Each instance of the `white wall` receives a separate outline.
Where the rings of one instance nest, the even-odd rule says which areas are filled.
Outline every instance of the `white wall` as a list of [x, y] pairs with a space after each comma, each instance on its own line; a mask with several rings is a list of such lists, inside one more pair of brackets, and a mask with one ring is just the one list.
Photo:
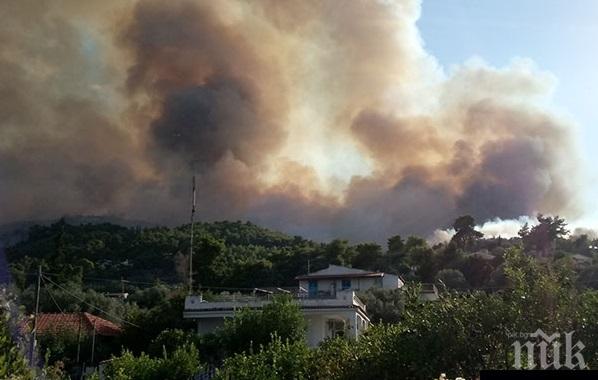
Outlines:
[[[316, 347], [323, 341], [331, 336], [328, 326], [328, 321], [332, 319], [335, 320], [344, 320], [348, 324], [349, 330], [345, 332], [346, 336], [354, 339], [363, 333], [368, 326], [368, 322], [362, 318], [355, 309], [324, 310], [312, 309], [304, 309], [303, 313], [307, 323], [306, 342], [310, 347]], [[224, 324], [224, 317], [202, 318], [197, 320], [197, 331], [199, 335], [204, 335], [212, 332], [217, 328]]]
[[213, 332], [218, 328], [224, 326], [224, 317], [216, 317], [214, 318], [207, 318], [197, 319], [197, 334], [202, 335], [207, 334]]
[[306, 340], [309, 347], [315, 347], [323, 340], [326, 335], [326, 319], [321, 315], [314, 315], [306, 317], [307, 327]]
[[306, 315], [307, 327], [306, 342], [311, 347], [316, 347], [323, 341], [328, 338], [331, 338], [331, 332], [328, 328], [328, 320], [343, 320], [347, 324], [348, 330], [345, 331], [346, 337], [354, 339], [358, 338], [368, 327], [368, 322], [361, 317], [355, 310], [339, 310], [337, 311], [310, 311], [310, 314]]

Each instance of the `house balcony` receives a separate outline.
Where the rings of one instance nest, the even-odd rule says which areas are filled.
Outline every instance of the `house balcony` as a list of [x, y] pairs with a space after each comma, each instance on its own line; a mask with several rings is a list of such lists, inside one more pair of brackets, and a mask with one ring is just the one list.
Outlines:
[[[268, 291], [262, 291], [249, 294], [235, 293], [224, 293], [213, 296], [208, 300], [204, 299], [201, 295], [191, 295], [186, 297], [185, 302], [185, 307], [183, 315], [186, 318], [207, 318], [220, 316], [225, 317], [230, 316], [232, 312], [242, 308], [261, 309], [267, 304], [271, 303], [275, 294]], [[355, 308], [365, 313], [366, 311], [366, 306], [357, 296], [354, 291], [339, 291], [334, 294], [321, 292], [316, 294], [311, 294], [301, 291], [293, 292], [285, 291], [280, 293], [289, 294], [299, 305], [304, 310]]]
[[[296, 300], [307, 323], [306, 340], [309, 346], [315, 347], [325, 339], [340, 336], [356, 339], [369, 326], [369, 319], [366, 313], [366, 306], [356, 295], [354, 291], [348, 290], [331, 293], [322, 293], [310, 294], [304, 291], [289, 291], [280, 289], [276, 292], [289, 294]], [[259, 309], [272, 302], [276, 293], [262, 289], [258, 289], [250, 294], [233, 293], [224, 293], [214, 296], [210, 295], [210, 300], [203, 299], [201, 295], [191, 295], [186, 297], [183, 317], [197, 322], [197, 333], [201, 335], [213, 332], [222, 327], [226, 319], [233, 317], [236, 311], [246, 308]]]

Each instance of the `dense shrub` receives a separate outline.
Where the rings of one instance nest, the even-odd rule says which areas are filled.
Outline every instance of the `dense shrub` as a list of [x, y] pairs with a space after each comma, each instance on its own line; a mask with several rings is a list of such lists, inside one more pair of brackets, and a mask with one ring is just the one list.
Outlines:
[[265, 346], [271, 342], [274, 334], [284, 341], [295, 342], [304, 340], [306, 325], [303, 315], [299, 306], [292, 298], [285, 296], [279, 296], [260, 310], [244, 309], [236, 313], [235, 317], [225, 321], [225, 326], [216, 333], [222, 346], [229, 354], [248, 351], [261, 346]]
[[10, 319], [9, 313], [3, 309], [0, 309], [0, 378], [3, 379], [26, 380], [33, 379], [33, 374], [29, 369], [23, 353], [19, 346], [13, 341], [9, 327]]
[[225, 360], [224, 364], [217, 374], [216, 380], [304, 380], [309, 379], [309, 368], [313, 353], [307, 347], [304, 342], [299, 341], [293, 342], [288, 341], [284, 342], [278, 336], [274, 336], [272, 341], [266, 346], [261, 346], [255, 354], [241, 353], [235, 355]]
[[113, 358], [107, 365], [105, 369], [105, 376], [106, 380], [183, 380], [188, 379], [202, 370], [198, 351], [194, 344], [181, 346], [172, 352], [165, 352], [163, 357], [159, 358], [151, 357], [145, 353], [135, 356], [129, 351], [125, 351], [121, 356]]

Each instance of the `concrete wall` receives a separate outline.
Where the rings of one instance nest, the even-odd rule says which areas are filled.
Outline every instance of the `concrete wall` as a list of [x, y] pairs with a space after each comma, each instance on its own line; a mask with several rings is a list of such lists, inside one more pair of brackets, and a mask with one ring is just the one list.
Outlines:
[[306, 339], [307, 344], [311, 347], [316, 347], [323, 339], [326, 335], [326, 318], [321, 315], [314, 315], [306, 317], [307, 326]]
[[389, 274], [385, 273], [385, 274], [382, 281], [382, 287], [386, 289], [396, 289], [402, 287], [404, 284], [397, 275]]
[[[309, 345], [314, 347], [327, 338], [333, 337], [333, 331], [341, 328], [344, 336], [351, 338], [357, 338], [367, 327], [369, 322], [365, 313], [365, 306], [351, 290], [342, 291], [338, 290], [334, 298], [303, 298], [297, 299], [307, 323], [307, 329], [306, 340]], [[197, 332], [201, 335], [210, 333], [224, 324], [225, 318], [233, 317], [235, 312], [243, 307], [252, 307], [258, 310], [272, 301], [264, 300], [213, 302], [204, 302], [195, 296], [187, 296], [185, 303], [185, 309], [182, 316], [187, 319], [193, 319], [197, 321]], [[336, 323], [331, 327], [329, 321], [344, 321], [344, 327], [337, 326], [341, 323]], [[326, 285], [330, 286], [332, 282], [328, 280]], [[361, 285], [361, 281], [356, 285]]]
[[347, 338], [356, 339], [369, 327], [369, 322], [361, 317], [359, 314], [352, 310], [338, 310], [340, 311], [315, 313], [306, 316], [307, 325], [306, 342], [311, 347], [316, 347], [324, 340], [333, 337], [333, 332], [329, 327], [329, 321], [345, 321], [345, 328], [344, 334]]
[[197, 319], [197, 333], [200, 335], [204, 335], [213, 332], [218, 328], [224, 326], [224, 317], [217, 317], [213, 318], [207, 318]]
[[[333, 336], [332, 332], [329, 327], [329, 320], [344, 321], [347, 328], [343, 333], [349, 338], [356, 339], [368, 328], [369, 322], [353, 309], [339, 310], [324, 310], [311, 309], [303, 311], [307, 323], [306, 342], [310, 347], [316, 347], [324, 340]], [[202, 318], [197, 320], [197, 334], [204, 335], [213, 332], [224, 324], [225, 317]]]

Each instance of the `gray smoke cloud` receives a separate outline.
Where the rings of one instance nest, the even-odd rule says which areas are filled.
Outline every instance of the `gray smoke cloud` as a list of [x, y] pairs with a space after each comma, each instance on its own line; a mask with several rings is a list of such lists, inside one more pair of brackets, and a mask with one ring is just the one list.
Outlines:
[[574, 127], [549, 107], [554, 78], [523, 59], [499, 69], [473, 59], [447, 74], [424, 49], [416, 27], [420, 9], [419, 1], [226, 1], [180, 0], [169, 2], [149, 0], [91, 2], [8, 0], [0, 11], [0, 200], [0, 222], [58, 217], [65, 214], [115, 215], [175, 225], [187, 221], [191, 175], [197, 174], [200, 216], [204, 219], [248, 219], [267, 226], [318, 239], [382, 240], [393, 234], [426, 234], [448, 225], [458, 215], [471, 214], [481, 222], [495, 218], [509, 219], [541, 212], [575, 216], [580, 162], [576, 156]]

